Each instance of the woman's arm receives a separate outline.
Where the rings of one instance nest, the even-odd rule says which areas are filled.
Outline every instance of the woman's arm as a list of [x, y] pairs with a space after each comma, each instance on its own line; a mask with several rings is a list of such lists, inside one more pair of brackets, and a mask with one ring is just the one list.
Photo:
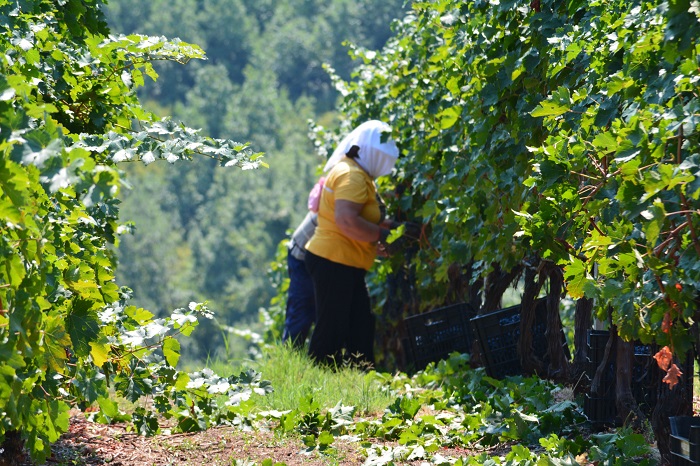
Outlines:
[[335, 221], [341, 232], [351, 239], [359, 241], [371, 242], [378, 241], [381, 236], [381, 232], [382, 228], [378, 225], [370, 222], [359, 215], [364, 205], [347, 200], [337, 199], [335, 202]]

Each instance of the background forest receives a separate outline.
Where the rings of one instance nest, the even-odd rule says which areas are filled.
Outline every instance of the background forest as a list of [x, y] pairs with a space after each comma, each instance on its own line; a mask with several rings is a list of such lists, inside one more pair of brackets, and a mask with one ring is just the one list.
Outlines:
[[122, 236], [119, 249], [118, 282], [133, 288], [135, 304], [163, 315], [189, 301], [207, 301], [217, 318], [203, 323], [182, 355], [190, 359], [207, 359], [227, 347], [232, 357], [246, 356], [242, 344], [232, 349], [225, 328], [257, 328], [258, 310], [269, 305], [275, 292], [268, 271], [285, 236], [305, 214], [305, 198], [316, 177], [316, 169], [322, 161], [308, 136], [311, 122], [331, 127], [335, 124], [333, 110], [339, 96], [330, 79], [333, 73], [347, 80], [356, 64], [349, 53], [355, 48], [379, 50], [391, 35], [391, 22], [408, 10], [403, 0], [168, 0], [111, 0], [105, 10], [113, 34], [138, 33], [179, 39], [202, 46], [208, 60], [192, 62], [184, 66], [174, 63], [153, 63], [160, 76], [138, 91], [144, 106], [161, 115], [171, 115], [210, 136], [251, 142], [253, 150], [264, 152], [270, 169], [253, 171], [216, 170], [216, 163], [183, 164], [179, 166], [122, 164], [133, 188], [123, 194], [122, 220], [131, 221], [135, 234]]

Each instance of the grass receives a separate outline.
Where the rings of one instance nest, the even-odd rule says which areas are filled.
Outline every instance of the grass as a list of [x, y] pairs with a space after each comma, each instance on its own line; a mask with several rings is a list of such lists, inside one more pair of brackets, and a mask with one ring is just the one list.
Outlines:
[[356, 368], [344, 367], [334, 370], [313, 364], [304, 351], [296, 350], [287, 344], [280, 343], [266, 346], [260, 359], [246, 362], [244, 367], [235, 367], [223, 360], [210, 364], [211, 369], [221, 375], [231, 375], [247, 368], [252, 368], [261, 374], [262, 379], [270, 381], [274, 391], [260, 400], [260, 408], [272, 410], [288, 410], [297, 408], [311, 397], [313, 401], [323, 407], [332, 407], [339, 403], [346, 406], [354, 406], [360, 415], [369, 415], [381, 413], [396, 397], [385, 389], [374, 372], [365, 372]]

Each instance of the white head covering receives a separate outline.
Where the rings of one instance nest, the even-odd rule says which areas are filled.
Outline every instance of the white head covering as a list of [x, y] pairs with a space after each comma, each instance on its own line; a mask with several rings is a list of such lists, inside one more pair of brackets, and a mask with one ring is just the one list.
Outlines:
[[376, 120], [370, 120], [358, 126], [344, 138], [340, 142], [324, 167], [324, 172], [328, 171], [340, 161], [354, 144], [359, 147], [359, 156], [354, 160], [375, 179], [391, 172], [395, 164], [399, 154], [395, 141], [390, 139], [382, 143], [381, 138], [382, 132], [391, 132], [391, 127], [386, 123]]

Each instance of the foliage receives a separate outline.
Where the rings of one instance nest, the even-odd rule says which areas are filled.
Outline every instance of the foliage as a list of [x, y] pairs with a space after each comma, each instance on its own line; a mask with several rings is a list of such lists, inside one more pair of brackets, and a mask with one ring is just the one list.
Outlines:
[[[76, 401], [83, 404], [97, 402], [101, 409], [92, 418], [101, 422], [131, 421], [136, 432], [143, 435], [154, 435], [160, 432], [158, 416], [176, 421], [175, 431], [189, 432], [203, 430], [213, 425], [227, 424], [242, 426], [250, 424], [251, 395], [264, 395], [272, 391], [269, 382], [261, 380], [259, 374], [251, 370], [241, 372], [238, 376], [220, 377], [208, 368], [189, 374], [175, 369], [180, 357], [180, 343], [175, 337], [179, 335], [189, 336], [198, 322], [197, 317], [212, 317], [210, 311], [203, 304], [191, 303], [187, 309], [176, 310], [170, 318], [154, 319], [152, 314], [140, 308], [117, 305], [106, 309], [99, 314], [100, 319], [105, 325], [102, 330], [106, 344], [92, 343], [93, 355], [99, 353], [104, 359], [96, 362], [103, 371], [92, 375], [93, 379], [86, 379], [84, 373], [77, 371], [74, 377], [82, 382], [76, 387], [84, 391], [76, 393]], [[154, 409], [137, 408], [132, 414], [122, 413], [102, 385], [108, 385], [128, 401], [135, 402], [144, 397], [152, 398]]]
[[444, 296], [449, 266], [473, 260], [474, 278], [486, 276], [495, 263], [506, 269], [534, 256], [555, 263], [565, 271], [568, 296], [594, 298], [599, 318], [607, 320], [607, 308], [612, 309], [612, 321], [625, 339], [654, 340], [684, 354], [691, 342], [686, 325], [692, 321], [698, 287], [698, 187], [697, 168], [698, 131], [697, 104], [699, 14], [696, 2], [622, 1], [462, 2], [443, 0], [413, 4], [413, 10], [380, 54], [358, 48], [356, 54], [365, 61], [352, 82], [336, 81], [346, 96], [342, 105], [348, 123], [375, 117], [391, 122], [403, 153], [398, 165], [396, 183], [409, 187], [392, 208], [407, 211], [430, 228], [430, 235], [416, 262], [424, 301]]
[[[591, 434], [577, 400], [573, 399], [571, 390], [535, 377], [514, 377], [498, 380], [487, 377], [482, 369], [469, 369], [469, 356], [456, 354], [409, 377], [405, 374], [367, 372], [368, 390], [385, 392], [389, 399], [382, 414], [360, 413], [326, 378], [343, 378], [345, 369], [335, 372], [321, 368], [316, 389], [300, 399], [285, 392], [295, 392], [298, 378], [314, 368], [299, 366], [299, 353], [285, 346], [271, 346], [263, 351], [269, 362], [261, 371], [266, 378], [275, 378], [270, 372], [277, 372], [285, 377], [275, 384], [278, 400], [287, 400], [286, 404], [277, 404], [275, 409], [259, 411], [257, 419], [273, 426], [277, 435], [296, 438], [306, 451], [333, 458], [337, 440], [354, 438], [362, 447], [367, 457], [365, 465], [392, 465], [412, 461], [420, 461], [426, 464], [497, 465], [575, 465], [584, 462], [599, 462], [607, 464], [655, 464], [653, 455], [645, 436], [628, 430]], [[258, 399], [261, 407], [270, 402], [270, 397]]]
[[[190, 333], [199, 315], [209, 315], [204, 305], [194, 305], [159, 321], [148, 311], [125, 304], [130, 294], [114, 282], [116, 262], [112, 246], [117, 244], [120, 231], [118, 193], [123, 185], [116, 163], [128, 160], [149, 163], [162, 159], [172, 162], [200, 157], [216, 160], [217, 164], [248, 169], [264, 165], [259, 154], [253, 154], [246, 144], [200, 136], [199, 132], [169, 119], [160, 119], [141, 108], [134, 91], [144, 83], [144, 75], [154, 78], [153, 60], [186, 61], [204, 56], [200, 48], [177, 40], [142, 36], [110, 36], [96, 1], [39, 1], [31, 2], [0, 1], [0, 43], [3, 53], [0, 63], [0, 250], [0, 405], [3, 415], [0, 425], [0, 441], [9, 433], [20, 432], [35, 460], [45, 460], [51, 442], [67, 429], [69, 406], [99, 402], [107, 413], [116, 414], [108, 398], [108, 388], [131, 399], [172, 390], [171, 410], [191, 406], [192, 414], [183, 414], [201, 429], [211, 420], [195, 413], [200, 406], [207, 416], [214, 416], [209, 398], [199, 387], [223, 387], [222, 380], [203, 380], [197, 387], [189, 386], [190, 377], [175, 370], [181, 347], [174, 335]], [[228, 381], [230, 387], [220, 392], [234, 399], [251, 387], [266, 388], [251, 375]], [[140, 432], [148, 432], [154, 421], [146, 412], [135, 414], [134, 422]]]

